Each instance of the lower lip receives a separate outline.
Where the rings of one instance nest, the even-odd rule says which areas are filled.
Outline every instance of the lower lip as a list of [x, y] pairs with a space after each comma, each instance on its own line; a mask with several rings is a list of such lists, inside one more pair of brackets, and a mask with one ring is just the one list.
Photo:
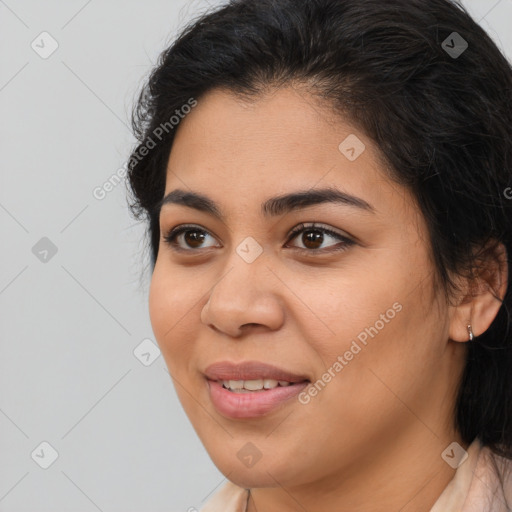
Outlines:
[[216, 381], [207, 380], [211, 401], [219, 413], [227, 417], [236, 419], [245, 418], [253, 418], [262, 416], [274, 410], [280, 406], [285, 402], [298, 395], [310, 382], [304, 382], [282, 386], [267, 390], [257, 391], [246, 393], [236, 393], [228, 390]]

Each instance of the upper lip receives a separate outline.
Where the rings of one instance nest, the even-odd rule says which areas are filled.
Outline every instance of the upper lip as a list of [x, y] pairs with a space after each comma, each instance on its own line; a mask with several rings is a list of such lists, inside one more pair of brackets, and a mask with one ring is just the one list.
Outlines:
[[237, 363], [226, 361], [222, 361], [209, 365], [204, 372], [208, 379], [217, 381], [228, 380], [247, 380], [270, 379], [292, 382], [300, 382], [308, 380], [306, 376], [297, 374], [269, 364], [257, 361], [248, 361]]

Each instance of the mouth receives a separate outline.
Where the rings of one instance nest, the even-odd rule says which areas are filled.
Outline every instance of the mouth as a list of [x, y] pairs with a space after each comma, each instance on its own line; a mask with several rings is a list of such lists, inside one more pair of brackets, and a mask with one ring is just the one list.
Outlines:
[[267, 378], [263, 379], [241, 380], [221, 380], [217, 381], [223, 388], [235, 393], [247, 393], [263, 391], [280, 387], [286, 387], [297, 384], [284, 380], [278, 380]]
[[[239, 363], [234, 363], [227, 361], [221, 361], [213, 364], [207, 367], [204, 373], [208, 380], [225, 382], [236, 381], [250, 382], [251, 381], [274, 381], [292, 384], [309, 380], [306, 375], [297, 374], [270, 364], [257, 361], [247, 361]], [[274, 388], [273, 382], [267, 382], [267, 385], [272, 385]]]
[[304, 375], [296, 374], [280, 368], [260, 362], [251, 361], [238, 364], [227, 362], [222, 362], [211, 365], [204, 371], [211, 401], [214, 406], [220, 414], [231, 419], [254, 418], [262, 416], [271, 412], [287, 403], [304, 389], [311, 381]]

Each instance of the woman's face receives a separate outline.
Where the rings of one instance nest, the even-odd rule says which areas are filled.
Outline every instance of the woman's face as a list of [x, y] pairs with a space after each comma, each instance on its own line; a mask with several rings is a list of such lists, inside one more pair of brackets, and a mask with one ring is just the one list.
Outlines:
[[[150, 312], [153, 328], [183, 407], [215, 464], [231, 480], [244, 487], [306, 484], [364, 470], [409, 447], [411, 458], [420, 439], [437, 451], [436, 458], [454, 437], [450, 429], [456, 387], [462, 368], [462, 345], [448, 340], [452, 313], [433, 286], [433, 270], [425, 222], [410, 193], [386, 176], [374, 144], [350, 123], [334, 120], [320, 103], [292, 88], [284, 88], [248, 104], [218, 89], [206, 95], [181, 123], [169, 159], [165, 194], [169, 195], [160, 214], [161, 239], [150, 291]], [[201, 200], [180, 200], [184, 194], [198, 194], [215, 204], [218, 216]], [[172, 228], [185, 225], [189, 230], [165, 240]], [[230, 381], [231, 391], [217, 381]]]

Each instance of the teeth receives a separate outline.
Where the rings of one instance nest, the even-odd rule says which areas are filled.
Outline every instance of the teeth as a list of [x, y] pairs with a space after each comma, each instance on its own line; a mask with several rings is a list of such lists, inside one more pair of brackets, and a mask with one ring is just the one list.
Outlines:
[[263, 389], [263, 382], [262, 378], [257, 380], [248, 380], [243, 382], [244, 386], [243, 387], [248, 390], [253, 391], [255, 391]]
[[263, 382], [263, 387], [266, 389], [272, 389], [278, 386], [278, 381], [273, 379], [264, 379]]
[[219, 381], [224, 387], [233, 391], [238, 392], [242, 392], [260, 391], [264, 389], [273, 389], [279, 386], [285, 387], [291, 385], [291, 383], [287, 381], [279, 381], [272, 379], [256, 379], [254, 380], [239, 380]]
[[239, 390], [243, 388], [244, 386], [244, 381], [242, 380], [229, 380], [231, 381], [226, 381], [224, 382], [227, 387], [233, 390]]

